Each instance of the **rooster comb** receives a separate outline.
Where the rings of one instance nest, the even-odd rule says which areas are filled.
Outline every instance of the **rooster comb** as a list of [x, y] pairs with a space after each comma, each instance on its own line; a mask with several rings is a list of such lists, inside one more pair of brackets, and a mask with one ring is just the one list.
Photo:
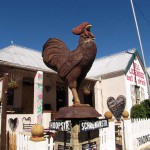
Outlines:
[[83, 29], [88, 25], [90, 24], [87, 22], [83, 22], [83, 23], [79, 25], [75, 28], [72, 29], [72, 33], [78, 35], [82, 33], [83, 33]]

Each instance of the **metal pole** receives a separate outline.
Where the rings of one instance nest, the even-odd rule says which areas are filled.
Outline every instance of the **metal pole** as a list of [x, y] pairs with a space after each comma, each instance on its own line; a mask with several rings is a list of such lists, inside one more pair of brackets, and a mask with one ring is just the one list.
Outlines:
[[139, 30], [137, 21], [135, 12], [133, 2], [133, 0], [130, 0], [131, 2], [132, 9], [135, 23], [137, 32], [140, 45], [141, 53], [142, 53], [142, 57], [144, 65], [144, 70], [146, 78], [146, 81], [148, 90], [149, 100], [150, 98], [150, 93], [149, 80], [147, 72], [146, 64], [144, 55], [142, 43]]

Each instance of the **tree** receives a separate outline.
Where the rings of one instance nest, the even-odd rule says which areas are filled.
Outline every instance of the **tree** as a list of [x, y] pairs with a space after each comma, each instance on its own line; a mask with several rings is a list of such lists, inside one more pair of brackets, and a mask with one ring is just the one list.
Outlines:
[[147, 118], [150, 118], [150, 100], [148, 99], [147, 99], [143, 101], [142, 100], [141, 105], [143, 105], [144, 109], [145, 107], [146, 113]]
[[132, 119], [139, 118], [147, 118], [146, 111], [145, 107], [141, 104], [135, 104], [137, 105], [132, 106], [131, 111], [131, 115], [130, 115]]

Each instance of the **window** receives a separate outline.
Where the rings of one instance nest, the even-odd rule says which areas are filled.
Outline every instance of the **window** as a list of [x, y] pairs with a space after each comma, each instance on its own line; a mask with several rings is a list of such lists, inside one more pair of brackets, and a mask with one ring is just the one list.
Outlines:
[[140, 101], [140, 87], [139, 86], [135, 86], [135, 91], [136, 99], [136, 103], [139, 103]]
[[130, 89], [131, 91], [131, 95], [132, 105], [134, 105], [140, 103], [141, 97], [141, 93], [140, 95], [141, 90], [140, 92], [140, 87], [136, 85], [131, 85]]

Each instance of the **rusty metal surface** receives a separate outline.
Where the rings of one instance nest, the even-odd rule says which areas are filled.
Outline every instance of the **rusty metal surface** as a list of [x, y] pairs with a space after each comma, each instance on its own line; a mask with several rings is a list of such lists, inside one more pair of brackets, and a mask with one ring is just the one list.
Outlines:
[[75, 104], [80, 104], [80, 100], [77, 92], [83, 79], [87, 76], [86, 75], [90, 69], [95, 59], [97, 51], [96, 45], [94, 41], [94, 36], [91, 32], [90, 29], [91, 25], [87, 22], [85, 22], [75, 27], [77, 28], [73, 28], [72, 32], [76, 35], [79, 35], [79, 42], [77, 47], [73, 50], [69, 50], [64, 42], [56, 38], [50, 38], [43, 46], [43, 53], [42, 51], [43, 60], [46, 66], [56, 71], [57, 72], [59, 77], [66, 83], [67, 83], [72, 92], [74, 103]]
[[86, 118], [96, 118], [101, 116], [102, 115], [98, 113], [93, 107], [87, 106], [77, 107], [72, 106], [68, 107], [64, 107], [60, 108], [56, 116], [56, 119], [75, 119], [79, 118], [77, 119]]

